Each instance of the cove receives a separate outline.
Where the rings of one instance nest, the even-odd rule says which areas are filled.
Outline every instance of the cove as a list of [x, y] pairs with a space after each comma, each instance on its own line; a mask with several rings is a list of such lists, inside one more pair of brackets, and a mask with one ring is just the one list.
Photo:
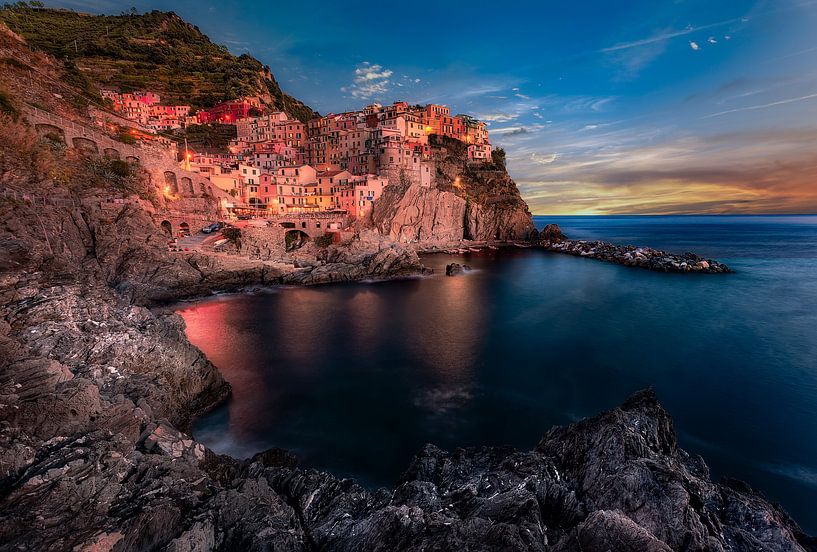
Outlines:
[[[808, 532], [817, 531], [817, 487], [817, 284], [813, 277], [817, 264], [817, 217], [548, 217], [536, 223], [557, 222], [569, 237], [646, 245], [675, 252], [691, 251], [727, 262], [737, 273], [711, 276], [661, 274], [536, 250], [506, 250], [461, 256], [434, 255], [423, 257], [436, 275], [415, 280], [278, 289], [266, 294], [221, 296], [180, 307], [191, 341], [203, 350], [234, 387], [230, 401], [196, 421], [194, 436], [217, 452], [244, 458], [271, 447], [289, 448], [305, 465], [351, 477], [370, 487], [391, 486], [426, 441], [451, 450], [459, 446], [507, 445], [530, 450], [547, 430], [615, 406], [636, 389], [652, 386], [674, 419], [683, 448], [703, 456], [715, 474], [741, 478], [782, 504]], [[455, 261], [471, 265], [475, 270], [463, 276], [444, 277], [445, 264]]]

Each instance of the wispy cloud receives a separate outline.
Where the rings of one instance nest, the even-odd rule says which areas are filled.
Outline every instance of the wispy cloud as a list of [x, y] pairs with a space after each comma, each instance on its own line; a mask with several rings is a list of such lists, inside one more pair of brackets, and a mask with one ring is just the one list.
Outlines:
[[817, 173], [817, 154], [812, 150], [817, 130], [804, 128], [730, 133], [706, 137], [682, 137], [645, 146], [634, 140], [621, 146], [604, 146], [612, 137], [627, 135], [622, 130], [603, 138], [593, 137], [567, 147], [565, 155], [558, 155], [559, 162], [545, 163], [550, 157], [530, 154], [525, 158], [514, 157], [511, 161], [512, 173], [534, 213], [557, 214], [608, 214], [637, 213], [646, 214], [743, 212], [748, 213], [817, 212], [817, 191], [813, 184], [813, 175]]
[[804, 101], [817, 98], [817, 93], [798, 97], [761, 104], [749, 106], [727, 110], [711, 114], [704, 117], [704, 119], [722, 116], [733, 113], [758, 110]]
[[693, 33], [714, 28], [730, 25], [740, 22], [742, 18], [737, 18], [696, 27], [691, 25], [681, 30], [668, 31], [664, 31], [649, 37], [632, 41], [619, 43], [615, 45], [601, 49], [601, 52], [606, 53], [640, 47], [666, 41], [675, 38], [689, 35]]

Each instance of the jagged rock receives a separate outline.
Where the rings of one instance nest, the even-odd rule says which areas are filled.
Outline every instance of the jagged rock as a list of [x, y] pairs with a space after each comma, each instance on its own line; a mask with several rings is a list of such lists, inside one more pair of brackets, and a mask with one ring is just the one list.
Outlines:
[[452, 276], [457, 275], [471, 270], [471, 267], [467, 265], [462, 265], [458, 263], [451, 263], [446, 266], [446, 276]]
[[380, 233], [402, 243], [431, 242], [447, 243], [462, 240], [465, 234], [466, 201], [453, 193], [431, 188], [423, 187], [418, 184], [412, 184], [404, 188], [397, 185], [388, 186], [381, 197], [375, 203], [372, 213], [372, 223]]
[[435, 143], [432, 156], [436, 174], [430, 186], [424, 187], [418, 183], [392, 182], [373, 206], [370, 223], [382, 234], [402, 243], [449, 244], [465, 239], [479, 241], [527, 240], [534, 230], [531, 215], [515, 184], [502, 166], [468, 165], [461, 143], [440, 139], [440, 143]]
[[552, 241], [542, 238], [542, 246], [551, 251], [595, 259], [622, 265], [662, 272], [687, 273], [701, 273], [712, 274], [733, 272], [730, 268], [724, 264], [710, 259], [706, 260], [692, 253], [677, 255], [647, 247], [621, 246], [599, 241], [580, 241], [563, 239], [556, 241]]
[[549, 224], [544, 227], [544, 229], [538, 234], [537, 238], [543, 242], [551, 243], [565, 241], [566, 237], [562, 232], [558, 225], [554, 224]]

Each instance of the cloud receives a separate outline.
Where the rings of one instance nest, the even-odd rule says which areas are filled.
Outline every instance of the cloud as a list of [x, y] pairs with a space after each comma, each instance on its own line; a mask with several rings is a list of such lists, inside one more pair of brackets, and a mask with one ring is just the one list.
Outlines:
[[636, 48], [666, 41], [676, 37], [685, 36], [700, 31], [714, 28], [733, 24], [741, 20], [739, 19], [728, 20], [696, 27], [690, 25], [682, 30], [668, 30], [662, 31], [650, 37], [621, 43], [601, 49], [601, 52], [606, 53], [629, 49]]
[[507, 113], [492, 113], [480, 114], [477, 116], [480, 120], [488, 122], [497, 122], [502, 123], [511, 121], [517, 118], [518, 116], [517, 114]]
[[490, 129], [490, 134], [494, 135], [511, 136], [531, 133], [542, 129], [544, 125], [534, 124], [535, 125], [506, 127], [493, 129], [495, 128]]
[[364, 61], [355, 68], [353, 83], [347, 87], [341, 88], [342, 91], [350, 94], [353, 98], [367, 100], [385, 95], [389, 90], [390, 78], [393, 74], [393, 71], [384, 68], [378, 64], [374, 64]]
[[700, 47], [698, 43], [694, 41], [689, 41], [690, 48], [695, 51], [699, 51], [700, 49]]
[[[598, 50], [598, 52], [610, 55], [614, 62], [623, 67], [624, 71], [619, 77], [625, 79], [633, 78], [643, 69], [664, 53], [670, 40], [702, 31], [735, 24], [741, 21], [740, 19], [732, 19], [699, 26], [689, 25], [683, 29], [663, 29], [656, 32], [650, 37], [623, 42]], [[694, 42], [689, 43], [694, 50], [698, 50], [698, 44]]]
[[530, 160], [540, 165], [548, 165], [554, 163], [560, 156], [556, 153], [547, 155], [543, 155], [535, 153], [530, 154]]
[[684, 137], [656, 143], [651, 138], [647, 147], [634, 141], [621, 146], [603, 145], [617, 136], [624, 136], [633, 130], [629, 129], [601, 138], [594, 137], [574, 144], [566, 144], [566, 154], [559, 154], [559, 163], [542, 163], [548, 156], [516, 157], [512, 159], [512, 174], [534, 213], [557, 214], [626, 214], [735, 213], [817, 213], [817, 191], [812, 176], [817, 173], [817, 155], [813, 148], [817, 135], [817, 129], [782, 129], [735, 132], [703, 137]]
[[817, 98], [817, 93], [814, 93], [798, 97], [761, 104], [757, 105], [749, 106], [727, 110], [711, 114], [704, 117], [704, 119], [722, 116], [727, 114], [765, 109], [772, 107], [799, 102]]

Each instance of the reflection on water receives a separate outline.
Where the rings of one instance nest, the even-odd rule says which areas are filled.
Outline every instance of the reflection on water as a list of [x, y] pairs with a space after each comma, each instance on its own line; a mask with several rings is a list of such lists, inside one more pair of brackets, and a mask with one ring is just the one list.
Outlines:
[[[268, 295], [220, 297], [182, 308], [190, 337], [223, 372], [235, 389], [230, 402], [198, 421], [193, 433], [216, 451], [244, 457], [273, 446], [291, 449], [307, 464], [357, 478], [364, 485], [390, 485], [426, 441], [447, 448], [486, 444], [531, 448], [550, 426], [567, 423], [617, 405], [632, 391], [651, 385], [674, 417], [683, 447], [703, 454], [715, 473], [743, 478], [784, 504], [806, 528], [816, 532], [817, 414], [817, 217], [618, 217], [559, 219], [568, 235], [646, 244], [674, 251], [697, 250], [729, 263], [738, 273], [726, 276], [684, 276], [660, 274], [532, 250], [496, 252], [468, 256], [464, 261], [478, 270], [459, 277], [436, 276], [410, 281], [284, 289]], [[440, 274], [453, 258], [435, 255], [425, 259]]]

